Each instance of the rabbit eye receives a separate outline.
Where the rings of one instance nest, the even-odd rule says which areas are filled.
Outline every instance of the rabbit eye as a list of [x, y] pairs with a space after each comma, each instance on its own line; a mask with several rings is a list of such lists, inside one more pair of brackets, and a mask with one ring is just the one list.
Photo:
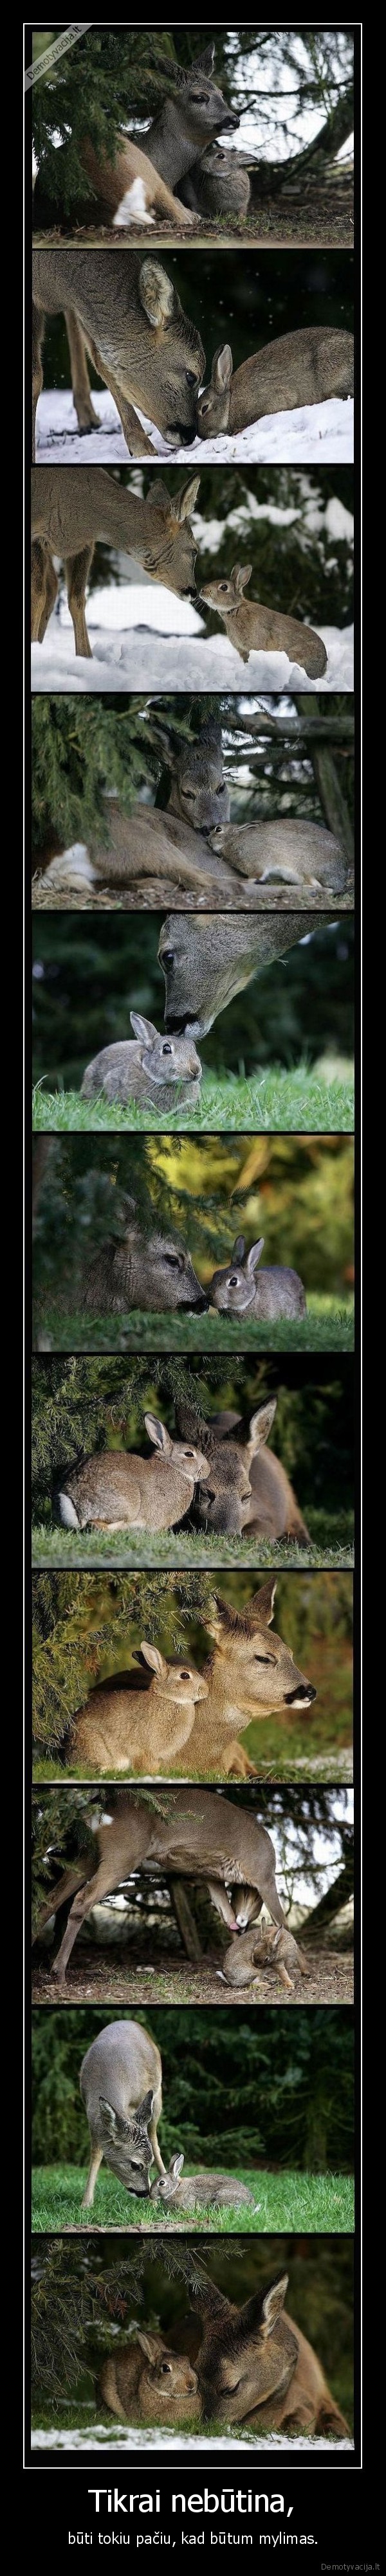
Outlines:
[[168, 1042], [164, 1042], [162, 1049], [163, 1055], [172, 1055], [172, 1045]]
[[238, 1282], [238, 1274], [232, 1274], [230, 1277], [229, 1284], [237, 1286]]
[[220, 590], [225, 592], [226, 591], [228, 587], [228, 581], [224, 581], [219, 583], [219, 588]]

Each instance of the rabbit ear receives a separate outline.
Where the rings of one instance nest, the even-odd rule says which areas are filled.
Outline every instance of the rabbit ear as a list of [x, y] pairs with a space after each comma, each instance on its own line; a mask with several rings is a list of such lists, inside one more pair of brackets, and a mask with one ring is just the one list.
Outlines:
[[247, 1273], [252, 1276], [257, 1265], [264, 1247], [264, 1238], [260, 1238], [259, 1241], [250, 1248], [247, 1258]]
[[172, 2157], [170, 2163], [170, 2172], [173, 2178], [176, 2179], [180, 2177], [184, 2163], [184, 2153], [180, 2152]]
[[236, 587], [241, 593], [250, 581], [253, 568], [252, 564], [244, 566], [235, 566], [232, 578], [235, 582]]
[[131, 1011], [130, 1016], [131, 1025], [137, 1038], [147, 1045], [158, 1039], [158, 1033], [154, 1025], [146, 1018], [141, 1014]]
[[140, 1651], [145, 1660], [159, 1678], [163, 1677], [167, 1674], [168, 1668], [166, 1660], [158, 1648], [153, 1644], [146, 1641], [142, 1641]]
[[233, 368], [232, 353], [230, 344], [226, 344], [216, 352], [212, 361], [211, 378], [213, 384], [223, 390], [227, 389], [231, 382]]
[[161, 1451], [165, 1456], [169, 1456], [172, 1448], [172, 1442], [169, 1434], [165, 1426], [160, 1419], [147, 1412], [144, 1415], [145, 1426], [149, 1437], [155, 1447]]
[[233, 1246], [231, 1257], [232, 1262], [242, 1263], [244, 1259], [245, 1249], [245, 1238], [241, 1235], [237, 1237]]

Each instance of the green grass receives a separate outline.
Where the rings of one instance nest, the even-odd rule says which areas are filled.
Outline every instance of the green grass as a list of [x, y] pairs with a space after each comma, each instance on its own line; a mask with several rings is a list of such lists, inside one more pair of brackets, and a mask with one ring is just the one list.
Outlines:
[[[240, 2208], [176, 2213], [172, 2218], [176, 2229], [194, 2228], [194, 2232], [234, 2235], [267, 2232], [352, 2233], [354, 2221], [354, 2187], [352, 2178], [346, 2175], [258, 2172], [237, 2170], [237, 2179], [250, 2188], [258, 2205], [255, 2211], [244, 2205]], [[82, 2211], [81, 2203], [85, 2182], [85, 2167], [65, 2166], [36, 2168], [32, 2180], [32, 2223], [34, 2232], [46, 2233], [67, 2228], [153, 2228], [156, 2222], [164, 2230], [172, 2219], [167, 2206], [128, 2194], [112, 2173], [105, 2169], [97, 2181], [93, 2211]]]
[[186, 1109], [157, 1113], [134, 1104], [124, 1110], [118, 1103], [109, 1105], [102, 1097], [91, 1103], [73, 1091], [57, 1091], [51, 1095], [39, 1081], [33, 1093], [33, 1126], [38, 1130], [108, 1132], [202, 1132], [219, 1130], [297, 1132], [352, 1132], [354, 1128], [354, 1088], [352, 1067], [344, 1061], [341, 1072], [326, 1070], [325, 1076], [320, 1066], [316, 1073], [304, 1063], [288, 1072], [276, 1067], [246, 1079], [242, 1068], [238, 1076], [204, 1074], [200, 1103], [190, 1117]]
[[44, 1306], [44, 1330], [49, 1334], [52, 1348], [65, 1351], [116, 1350], [124, 1352], [131, 1349], [181, 1351], [185, 1353], [242, 1350], [295, 1351], [347, 1351], [354, 1347], [354, 1301], [351, 1295], [341, 1307], [333, 1296], [310, 1293], [306, 1317], [292, 1321], [281, 1318], [275, 1324], [231, 1317], [213, 1310], [197, 1317], [187, 1312], [144, 1315], [140, 1310], [134, 1310], [128, 1315], [91, 1315], [75, 1311], [64, 1314], [57, 1307]]
[[34, 1565], [72, 1566], [77, 1567], [107, 1563], [134, 1570], [138, 1565], [176, 1568], [225, 1566], [258, 1569], [271, 1568], [350, 1568], [353, 1563], [353, 1513], [312, 1514], [313, 1529], [310, 1546], [299, 1548], [292, 1539], [275, 1544], [259, 1539], [252, 1532], [250, 1543], [245, 1538], [220, 1536], [216, 1533], [199, 1534], [183, 1530], [149, 1533], [127, 1533], [127, 1538], [120, 1532], [73, 1531], [46, 1523], [34, 1526], [32, 1534], [32, 1561]]

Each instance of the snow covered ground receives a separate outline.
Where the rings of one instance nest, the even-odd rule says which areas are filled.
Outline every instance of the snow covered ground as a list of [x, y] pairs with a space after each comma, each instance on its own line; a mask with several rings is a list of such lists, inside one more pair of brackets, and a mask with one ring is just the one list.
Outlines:
[[318, 690], [353, 691], [353, 628], [316, 627], [325, 644], [328, 660], [324, 678], [313, 681], [283, 653], [252, 653], [246, 666], [222, 632], [207, 637], [202, 616], [189, 602], [182, 601], [160, 584], [143, 581], [94, 590], [88, 599], [86, 611], [93, 661], [75, 655], [72, 623], [63, 591], [48, 624], [44, 641], [31, 647], [31, 683], [33, 692], [109, 690], [117, 691], [172, 690], [261, 692]]
[[[189, 447], [171, 449], [155, 426], [139, 414], [157, 459], [175, 464], [245, 463], [344, 463], [353, 461], [353, 399], [330, 399], [323, 403], [265, 417], [263, 421], [232, 436], [224, 435], [204, 441], [196, 438]], [[86, 434], [79, 435], [72, 394], [66, 391], [44, 392], [39, 398], [37, 415], [36, 462], [40, 463], [125, 464], [128, 460], [128, 451], [114, 401], [107, 391], [100, 389], [92, 397], [101, 426]]]
[[[88, 2429], [51, 2429], [37, 2428], [31, 2435], [31, 2450], [80, 2452], [97, 2449], [109, 2452], [117, 2446], [120, 2452], [145, 2451], [165, 2449], [169, 2452], [208, 2452], [208, 2436], [204, 2437], [168, 2432], [155, 2427], [127, 2427], [122, 2424], [98, 2425]], [[319, 2451], [329, 2458], [339, 2452], [353, 2450], [353, 2444], [349, 2437], [343, 2437], [339, 2442], [325, 2441], [319, 2437], [294, 2436], [290, 2439], [279, 2432], [264, 2438], [264, 2450], [280, 2450], [292, 2456], [293, 2451]], [[233, 2426], [227, 2437], [210, 2437], [210, 2451], [222, 2452], [237, 2449], [251, 2456], [252, 2442], [239, 2437], [237, 2426]]]

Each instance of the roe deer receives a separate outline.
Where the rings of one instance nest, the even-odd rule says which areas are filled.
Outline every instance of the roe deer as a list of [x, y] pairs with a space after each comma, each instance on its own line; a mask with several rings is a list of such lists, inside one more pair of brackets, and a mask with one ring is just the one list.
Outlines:
[[103, 468], [59, 467], [35, 467], [32, 472], [31, 505], [32, 549], [32, 639], [41, 643], [57, 594], [58, 584], [51, 557], [56, 554], [65, 563], [69, 606], [73, 624], [76, 654], [92, 658], [85, 618], [85, 589], [96, 543], [101, 540], [135, 558], [151, 577], [184, 598], [192, 594], [196, 550], [191, 527], [191, 516], [199, 487], [197, 477], [171, 499], [158, 475], [144, 503]]
[[[178, 1769], [203, 1778], [208, 1771], [241, 1777], [256, 1776], [256, 1768], [237, 1739], [238, 1729], [242, 1734], [251, 1722], [263, 1720], [271, 1713], [279, 1716], [292, 1708], [303, 1713], [311, 1706], [316, 1695], [315, 1689], [304, 1673], [296, 1666], [292, 1652], [272, 1626], [277, 1577], [272, 1577], [256, 1591], [242, 1612], [237, 1612], [216, 1592], [205, 1615], [207, 1627], [214, 1643], [214, 1651], [204, 1670], [208, 1693], [203, 1711], [196, 1710], [187, 1752], [179, 1758]], [[241, 1924], [250, 1920], [242, 1903], [238, 1918]]]
[[256, 1271], [264, 1246], [264, 1238], [260, 1238], [246, 1254], [244, 1236], [237, 1236], [230, 1261], [227, 1266], [214, 1272], [209, 1285], [209, 1303], [217, 1309], [234, 1315], [272, 1321], [281, 1316], [291, 1319], [306, 1314], [306, 1299], [303, 1284], [295, 1270], [277, 1265], [266, 1268], [256, 1280]]
[[81, 432], [89, 429], [97, 419], [91, 399], [84, 348], [116, 403], [128, 449], [133, 456], [154, 458], [154, 449], [137, 416], [138, 410], [155, 424], [171, 447], [190, 442], [195, 433], [197, 396], [205, 362], [203, 346], [197, 330], [184, 311], [173, 282], [158, 260], [126, 252], [63, 249], [33, 252], [33, 454], [34, 458], [36, 404], [43, 385], [42, 350], [44, 318], [63, 310], [67, 318], [74, 403]]
[[86, 1068], [81, 1085], [81, 1096], [91, 1100], [102, 1095], [106, 1100], [127, 1105], [132, 1102], [158, 1110], [160, 1115], [176, 1107], [195, 1108], [199, 1100], [202, 1066], [193, 1041], [177, 1035], [169, 1038], [159, 1034], [152, 1023], [141, 1014], [130, 1011], [130, 1022], [135, 1034], [135, 1041], [118, 1041], [103, 1048]]
[[212, 362], [211, 384], [198, 394], [197, 417], [197, 433], [205, 438], [226, 432], [235, 433], [257, 422], [261, 417], [319, 403], [333, 397], [347, 397], [354, 392], [354, 342], [352, 332], [335, 328], [310, 326], [276, 338], [247, 360], [233, 373], [231, 347], [227, 344], [216, 352]]
[[[212, 138], [223, 131], [232, 132], [238, 125], [240, 116], [226, 104], [221, 92], [211, 79], [215, 56], [214, 44], [210, 44], [199, 52], [188, 69], [169, 64], [167, 74], [169, 90], [156, 114], [140, 140], [151, 163], [173, 194], [180, 180], [196, 162], [198, 156]], [[107, 167], [105, 155], [95, 156], [95, 176], [89, 164], [91, 143], [87, 137], [80, 148], [85, 170], [92, 180], [95, 194], [87, 197], [77, 213], [77, 220], [93, 225], [98, 221], [124, 220], [124, 199], [132, 184], [132, 142], [137, 143], [137, 137], [131, 138], [122, 130], [108, 180], [108, 199], [106, 195]], [[44, 168], [35, 185], [34, 216], [36, 226], [51, 226], [56, 218], [63, 223], [63, 211], [60, 198], [60, 147], [55, 158], [56, 189], [54, 194], [45, 191]], [[176, 225], [181, 221], [177, 210], [174, 217]], [[143, 220], [138, 209], [137, 221]]]
[[103, 841], [77, 844], [66, 851], [53, 838], [39, 862], [54, 885], [70, 887], [82, 881], [89, 888], [95, 883], [131, 886], [136, 878], [163, 876], [181, 888], [185, 883], [193, 901], [202, 890], [207, 900], [230, 900], [238, 887], [221, 854], [218, 858], [208, 847], [209, 834], [229, 819], [230, 799], [223, 767], [221, 726], [211, 719], [204, 721], [196, 738], [192, 737], [183, 743], [178, 735], [173, 743], [172, 729], [158, 731], [159, 746], [171, 775], [169, 800], [165, 810], [137, 804], [128, 816], [114, 790], [104, 794], [105, 816], [110, 836], [106, 846]]
[[64, 1527], [81, 1529], [91, 1527], [114, 1529], [140, 1528], [153, 1531], [175, 1526], [187, 1513], [198, 1477], [205, 1480], [208, 1471], [203, 1452], [197, 1444], [172, 1439], [163, 1423], [149, 1413], [144, 1413], [145, 1426], [156, 1453], [155, 1457], [147, 1458], [125, 1451], [109, 1450], [93, 1455], [79, 1466], [71, 1469], [55, 1499], [55, 1513]]
[[245, 826], [217, 825], [210, 835], [210, 848], [242, 877], [263, 884], [270, 880], [279, 879], [285, 883], [318, 891], [325, 889], [327, 894], [345, 891], [347, 876], [347, 857], [340, 843], [329, 830], [319, 825], [290, 818], [280, 817], [270, 822], [261, 822], [257, 819]]
[[81, 2207], [92, 2208], [96, 2181], [103, 2158], [127, 2189], [141, 2196], [150, 2194], [150, 2166], [155, 2162], [161, 2175], [164, 2170], [157, 2137], [157, 2123], [162, 2111], [162, 2063], [159, 2050], [139, 2022], [121, 2020], [110, 2024], [93, 2040], [82, 2061], [79, 2081], [90, 2132], [91, 2152], [89, 2173]]
[[180, 183], [179, 194], [184, 205], [198, 215], [223, 216], [230, 218], [235, 213], [247, 214], [250, 196], [250, 182], [247, 163], [242, 154], [225, 150], [216, 142], [212, 142], [190, 170], [188, 176]]
[[246, 1930], [241, 1930], [224, 1954], [222, 1970], [218, 1972], [228, 1984], [237, 1988], [256, 1985], [261, 1991], [260, 1970], [271, 1966], [275, 1969], [282, 1986], [288, 1991], [294, 1992], [296, 1971], [305, 1977], [308, 1972], [306, 1961], [294, 1937], [286, 1927], [277, 1930], [254, 1920]]
[[189, 1404], [182, 1403], [177, 1406], [178, 1426], [189, 1436], [199, 1438], [208, 1463], [208, 1472], [203, 1494], [199, 1477], [194, 1502], [195, 1516], [208, 1527], [241, 1534], [252, 1526], [259, 1535], [277, 1540], [291, 1536], [301, 1545], [309, 1545], [309, 1534], [284, 1466], [275, 1455], [262, 1456], [275, 1417], [277, 1398], [259, 1409], [251, 1419], [247, 1441], [234, 1436], [241, 1419], [237, 1414], [214, 1417], [209, 1423], [201, 1420]]
[[243, 593], [251, 577], [253, 566], [236, 564], [228, 579], [224, 578], [204, 586], [199, 593], [200, 599], [214, 611], [224, 623], [228, 640], [243, 662], [248, 662], [251, 653], [283, 653], [310, 677], [321, 677], [327, 666], [327, 653], [321, 638], [313, 629], [281, 612], [277, 612], [253, 599], [245, 602]]
[[216, 1017], [261, 969], [283, 956], [287, 949], [315, 933], [315, 915], [310, 911], [253, 922], [247, 911], [242, 919], [222, 919], [215, 914], [192, 913], [187, 916], [177, 912], [167, 914], [160, 933], [158, 955], [166, 980], [165, 1023], [169, 1031], [183, 1031], [198, 1039], [208, 1032]]
[[175, 1668], [165, 1663], [155, 1646], [143, 1645], [141, 1652], [161, 1678], [144, 1697], [131, 1689], [131, 1677], [97, 1684], [75, 1718], [66, 1756], [69, 1768], [80, 1761], [91, 1777], [120, 1768], [152, 1772], [152, 1746], [155, 1772], [177, 1761], [178, 1776], [205, 1778], [208, 1772], [256, 1777], [256, 1768], [235, 1738], [238, 1727], [242, 1733], [249, 1723], [292, 1708], [306, 1712], [316, 1695], [313, 1685], [296, 1665], [291, 1651], [271, 1628], [277, 1577], [261, 1586], [243, 1612], [237, 1613], [217, 1594], [207, 1607], [206, 1624], [215, 1646], [201, 1677], [187, 1659]]
[[273, 1921], [280, 1926], [284, 1919], [275, 1879], [275, 1851], [269, 1832], [245, 1809], [236, 1808], [226, 1796], [188, 1785], [162, 1791], [163, 1816], [136, 1802], [135, 1795], [119, 1793], [113, 1815], [97, 1828], [99, 1864], [95, 1869], [93, 1852], [88, 1849], [51, 1889], [40, 1917], [39, 1932], [68, 1899], [72, 1900], [64, 1936], [52, 1972], [62, 1979], [80, 1926], [98, 1902], [139, 1869], [157, 1867], [169, 1873], [205, 1881], [215, 1909], [232, 1932], [237, 1922], [227, 1891], [235, 1885], [254, 1889], [261, 1906], [264, 1902]]
[[181, 2179], [184, 2157], [182, 2153], [171, 2157], [169, 2169], [152, 2182], [149, 2195], [155, 2202], [159, 2200], [162, 2209], [185, 2212], [200, 2209], [247, 2206], [256, 2209], [253, 2193], [235, 2177], [222, 2173], [203, 2172]]
[[126, 1686], [101, 1685], [93, 1691], [75, 1719], [67, 1754], [68, 1768], [79, 1764], [92, 1780], [101, 1772], [109, 1777], [120, 1769], [127, 1775], [131, 1769], [137, 1776], [155, 1777], [175, 1764], [181, 1748], [187, 1743], [193, 1725], [196, 1702], [208, 1699], [208, 1685], [196, 1668], [185, 1659], [173, 1664], [165, 1660], [157, 1646], [144, 1640], [139, 1651], [154, 1675], [146, 1694], [131, 1689], [129, 1673]]
[[195, 2296], [203, 2324], [203, 2338], [197, 2358], [199, 2384], [202, 2395], [204, 2417], [250, 2424], [258, 2430], [286, 2428], [289, 2434], [301, 2429], [321, 2434], [329, 2431], [339, 2437], [347, 2433], [347, 2425], [331, 2394], [315, 2352], [297, 2325], [283, 2312], [289, 2277], [285, 2274], [273, 2281], [265, 2292], [260, 2290], [239, 2309], [209, 2280], [195, 2282]]
[[124, 1220], [124, 1231], [121, 1239], [109, 1238], [84, 1267], [80, 1293], [82, 1310], [104, 1313], [125, 1312], [136, 1307], [154, 1313], [184, 1310], [195, 1312], [207, 1312], [208, 1300], [197, 1278], [188, 1252], [178, 1244], [178, 1239], [156, 1228], [146, 1236], [136, 1216], [134, 1202], [127, 1199]]
[[114, 2415], [124, 2422], [130, 2422], [137, 2412], [149, 2422], [177, 2426], [200, 2416], [201, 2406], [197, 2375], [185, 2355], [173, 2351], [164, 2340], [161, 2334], [137, 2329], [135, 2341], [131, 2339], [126, 2348], [115, 2349], [114, 2354], [104, 2360], [99, 2375], [98, 2393]]

